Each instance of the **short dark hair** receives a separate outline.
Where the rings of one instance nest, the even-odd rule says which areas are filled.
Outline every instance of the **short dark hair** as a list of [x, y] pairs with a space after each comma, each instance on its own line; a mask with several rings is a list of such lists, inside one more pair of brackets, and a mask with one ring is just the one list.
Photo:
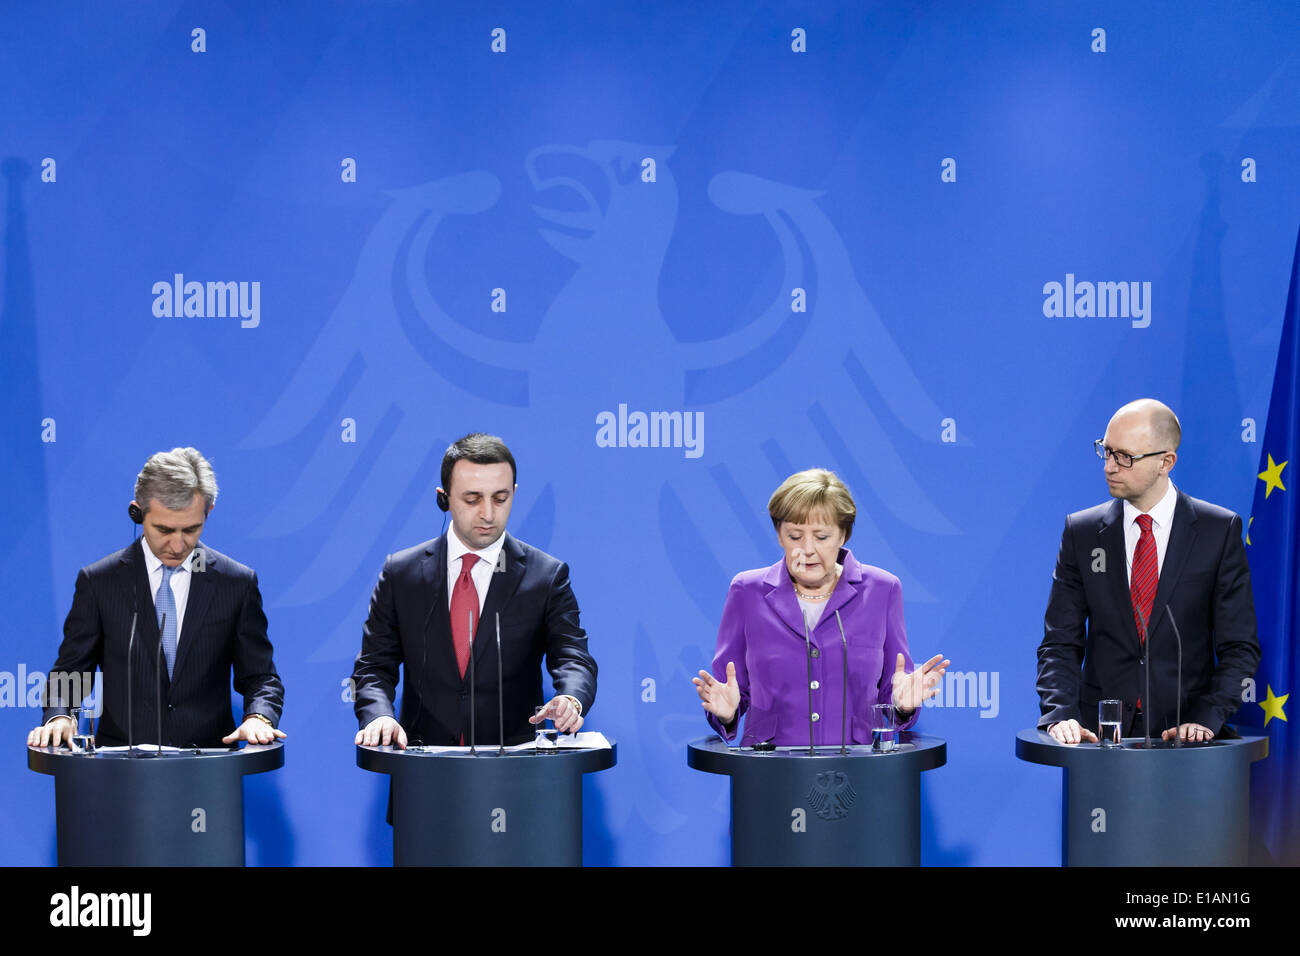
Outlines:
[[512, 484], [517, 484], [517, 469], [515, 459], [502, 439], [497, 436], [481, 433], [471, 433], [452, 443], [445, 452], [441, 466], [441, 486], [449, 495], [451, 475], [456, 462], [462, 460], [466, 460], [476, 464], [509, 463], [512, 474]]

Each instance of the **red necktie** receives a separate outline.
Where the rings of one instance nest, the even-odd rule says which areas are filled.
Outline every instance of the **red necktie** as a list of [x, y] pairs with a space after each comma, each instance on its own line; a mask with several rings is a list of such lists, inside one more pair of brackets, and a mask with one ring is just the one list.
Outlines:
[[478, 555], [467, 553], [461, 556], [462, 568], [453, 588], [450, 605], [450, 620], [457, 662], [461, 677], [465, 677], [470, 655], [470, 641], [476, 629], [480, 611], [478, 594], [471, 576], [471, 569], [478, 559]]
[[1153, 519], [1144, 513], [1135, 519], [1142, 530], [1134, 552], [1131, 576], [1131, 597], [1135, 619], [1140, 639], [1145, 640], [1147, 627], [1149, 623], [1158, 582], [1158, 567], [1156, 543], [1151, 528]]

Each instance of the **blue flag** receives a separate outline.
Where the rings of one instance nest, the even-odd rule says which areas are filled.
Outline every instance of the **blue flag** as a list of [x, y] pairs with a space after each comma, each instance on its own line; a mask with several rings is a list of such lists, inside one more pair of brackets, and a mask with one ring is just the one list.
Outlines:
[[1269, 757], [1256, 766], [1252, 778], [1252, 828], [1274, 863], [1300, 863], [1300, 729], [1289, 722], [1288, 708], [1295, 714], [1297, 704], [1288, 700], [1300, 682], [1300, 659], [1296, 652], [1297, 627], [1296, 596], [1300, 586], [1300, 516], [1297, 447], [1300, 443], [1300, 341], [1297, 337], [1300, 307], [1300, 244], [1298, 240], [1291, 278], [1251, 514], [1246, 533], [1262, 656], [1256, 679], [1256, 702], [1244, 704], [1239, 714], [1241, 721], [1269, 738]]

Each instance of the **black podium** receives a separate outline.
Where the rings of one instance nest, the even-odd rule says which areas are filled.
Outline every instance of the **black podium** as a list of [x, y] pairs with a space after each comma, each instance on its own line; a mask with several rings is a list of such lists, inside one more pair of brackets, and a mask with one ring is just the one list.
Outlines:
[[582, 776], [610, 768], [616, 763], [616, 744], [610, 740], [610, 749], [561, 749], [545, 753], [531, 750], [509, 751], [499, 757], [495, 748], [480, 748], [476, 755], [460, 751], [426, 752], [381, 746], [356, 746], [358, 767], [390, 776], [395, 866], [582, 866]]
[[243, 775], [276, 770], [284, 764], [283, 746], [279, 743], [248, 746], [241, 750], [165, 751], [159, 756], [128, 755], [124, 752], [74, 753], [67, 749], [28, 747], [28, 768], [55, 777], [58, 864], [62, 866], [244, 866]]
[[732, 865], [737, 866], [806, 866], [829, 865], [920, 866], [920, 773], [946, 763], [946, 743], [940, 738], [903, 732], [898, 749], [889, 753], [874, 753], [870, 746], [851, 746], [843, 756], [836, 746], [819, 747], [813, 756], [806, 747], [763, 751], [729, 746], [716, 736], [689, 744], [688, 765], [694, 769], [731, 776]]
[[1124, 740], [1119, 748], [1103, 748], [1096, 744], [1062, 745], [1039, 730], [1023, 730], [1016, 737], [1016, 756], [1029, 762], [1063, 768], [1062, 863], [1067, 866], [1242, 866], [1248, 863], [1250, 764], [1267, 756], [1267, 737], [1218, 740], [1175, 748], [1156, 740], [1148, 751], [1142, 738]]

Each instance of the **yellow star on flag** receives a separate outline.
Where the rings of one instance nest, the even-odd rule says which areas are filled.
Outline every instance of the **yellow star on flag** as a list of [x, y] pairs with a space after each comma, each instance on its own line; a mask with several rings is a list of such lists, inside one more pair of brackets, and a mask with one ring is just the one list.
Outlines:
[[1281, 473], [1289, 462], [1275, 463], [1270, 453], [1268, 459], [1268, 468], [1263, 472], [1259, 473], [1257, 477], [1266, 482], [1266, 499], [1270, 496], [1273, 489], [1286, 490], [1281, 480]]
[[1289, 694], [1278, 697], [1274, 695], [1271, 686], [1267, 686], [1267, 699], [1259, 704], [1266, 714], [1264, 723], [1266, 727], [1268, 722], [1275, 717], [1287, 722], [1287, 718], [1283, 710], [1283, 706], [1289, 698]]
[[[1253, 522], [1253, 515], [1249, 517], [1246, 532], [1245, 541], [1248, 546], [1252, 544], [1250, 537], [1250, 527]], [[1267, 491], [1266, 496], [1267, 498]]]

